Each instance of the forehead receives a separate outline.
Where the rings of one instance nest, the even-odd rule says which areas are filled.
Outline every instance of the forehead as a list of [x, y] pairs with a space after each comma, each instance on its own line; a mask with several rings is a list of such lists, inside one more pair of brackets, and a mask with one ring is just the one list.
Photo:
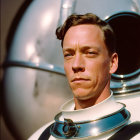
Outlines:
[[84, 45], [88, 45], [92, 46], [97, 45], [103, 45], [103, 46], [105, 45], [104, 40], [103, 33], [101, 29], [97, 25], [87, 24], [81, 24], [83, 25], [78, 25], [70, 27], [66, 33], [63, 41], [63, 47], [69, 47], [75, 45], [80, 45], [78, 46]]
[[101, 35], [103, 35], [103, 33], [99, 26], [91, 24], [80, 24], [82, 25], [78, 25], [70, 27], [66, 33], [64, 38], [70, 34], [73, 33], [71, 34], [79, 33], [82, 34], [80, 33], [85, 34], [97, 34], [97, 33]]

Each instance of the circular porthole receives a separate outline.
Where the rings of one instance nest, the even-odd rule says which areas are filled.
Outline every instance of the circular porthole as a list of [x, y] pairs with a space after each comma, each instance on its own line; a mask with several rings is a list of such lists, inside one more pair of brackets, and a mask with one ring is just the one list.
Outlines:
[[117, 46], [116, 50], [118, 54], [119, 58], [118, 71], [117, 69], [116, 73], [112, 74], [111, 85], [111, 87], [115, 94], [116, 93], [129, 93], [138, 90], [140, 90], [140, 15], [139, 15], [135, 13], [127, 12], [122, 12], [124, 13], [120, 13], [113, 15], [106, 20], [114, 30], [116, 36], [116, 40]]

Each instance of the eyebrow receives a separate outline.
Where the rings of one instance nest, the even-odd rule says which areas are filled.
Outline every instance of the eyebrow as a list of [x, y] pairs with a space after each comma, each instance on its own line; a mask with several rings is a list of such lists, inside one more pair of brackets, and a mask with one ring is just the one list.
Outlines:
[[[98, 51], [101, 51], [100, 47], [94, 46], [84, 45], [80, 47], [80, 50], [85, 51], [83, 50], [94, 49]], [[68, 51], [73, 51], [75, 49], [72, 47], [65, 47], [67, 48], [63, 48], [63, 52]]]
[[90, 49], [101, 50], [96, 46], [88, 46], [84, 45], [86, 46], [81, 47], [81, 50], [86, 50]]
[[68, 47], [64, 49], [63, 47], [63, 52], [68, 51], [73, 51], [75, 49]]

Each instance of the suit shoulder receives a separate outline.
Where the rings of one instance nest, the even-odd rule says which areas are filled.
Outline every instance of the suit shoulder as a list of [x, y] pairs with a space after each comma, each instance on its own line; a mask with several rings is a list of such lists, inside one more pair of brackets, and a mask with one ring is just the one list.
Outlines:
[[53, 121], [50, 122], [46, 124], [40, 128], [27, 139], [30, 140], [38, 140], [38, 139], [42, 133], [43, 133], [45, 129], [51, 125], [51, 124], [55, 122]]

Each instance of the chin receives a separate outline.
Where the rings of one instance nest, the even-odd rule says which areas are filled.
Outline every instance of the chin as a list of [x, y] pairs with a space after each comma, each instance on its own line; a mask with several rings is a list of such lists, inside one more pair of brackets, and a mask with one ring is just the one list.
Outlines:
[[90, 99], [90, 97], [84, 96], [77, 96], [79, 97], [74, 97], [78, 100], [85, 101]]
[[74, 97], [79, 100], [87, 100], [91, 98], [95, 98], [94, 97], [91, 93], [83, 91], [84, 92], [80, 91], [82, 92], [72, 92], [74, 93]]

